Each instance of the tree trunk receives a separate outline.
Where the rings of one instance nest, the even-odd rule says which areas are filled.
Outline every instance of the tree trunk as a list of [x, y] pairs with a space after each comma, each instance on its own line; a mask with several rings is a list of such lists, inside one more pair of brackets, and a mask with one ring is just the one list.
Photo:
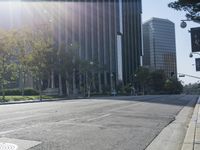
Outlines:
[[92, 73], [91, 78], [92, 76], [92, 82], [91, 80], [92, 84], [91, 82], [92, 86], [92, 90], [96, 91], [95, 78], [95, 73]]
[[39, 83], [39, 97], [41, 98], [39, 98], [41, 102], [42, 100], [42, 80], [40, 78]]
[[88, 73], [85, 73], [85, 83], [84, 87], [85, 95], [83, 96], [88, 96]]
[[87, 89], [88, 99], [91, 95], [91, 91], [92, 79], [93, 81], [92, 77], [93, 76], [87, 78], [87, 80], [88, 84], [87, 82]]
[[114, 74], [110, 73], [110, 90], [111, 92], [110, 93], [112, 94], [114, 89], [113, 82], [113, 75]]
[[92, 86], [88, 85], [87, 90], [88, 98], [90, 98], [91, 92], [91, 87]]
[[23, 85], [23, 79], [22, 75], [23, 77], [22, 73], [23, 75], [21, 65], [20, 67], [19, 70], [20, 68], [19, 73], [19, 86], [21, 94], [22, 95], [23, 95], [22, 93], [23, 87], [22, 89]]
[[98, 73], [98, 83], [99, 89], [99, 93], [102, 94], [102, 86], [101, 75], [102, 74]]
[[25, 76], [25, 72], [23, 73], [23, 77], [22, 90], [22, 96], [24, 96], [25, 83], [25, 79], [26, 81]]
[[4, 88], [5, 84], [5, 70], [6, 72], [5, 67], [5, 63], [4, 60], [2, 65], [3, 71], [3, 73], [2, 78], [3, 76], [2, 85], [2, 97], [3, 95], [2, 101], [6, 100], [5, 99], [5, 88], [4, 90], [5, 86]]
[[75, 73], [75, 69], [73, 69], [73, 95], [77, 94], [76, 93], [76, 84]]
[[67, 96], [71, 95], [69, 93], [69, 84], [67, 79], [66, 82], [66, 96]]
[[81, 89], [83, 89], [82, 84], [82, 77], [83, 76], [79, 75], [79, 89], [81, 96], [83, 94], [83, 90]]
[[63, 95], [62, 82], [62, 78], [60, 72], [59, 75], [59, 96], [62, 96]]
[[145, 94], [145, 85], [143, 83], [142, 89], [143, 87], [142, 91], [144, 92], [142, 92], [144, 96]]
[[2, 102], [5, 101], [5, 94], [4, 83], [2, 83]]
[[51, 88], [52, 88], [56, 87], [54, 85], [54, 71], [52, 69], [51, 74]]
[[48, 83], [47, 88], [50, 88], [50, 84], [51, 80], [49, 76], [48, 79]]
[[68, 73], [66, 73], [66, 96], [67, 96], [71, 95], [69, 93], [69, 86], [68, 77]]

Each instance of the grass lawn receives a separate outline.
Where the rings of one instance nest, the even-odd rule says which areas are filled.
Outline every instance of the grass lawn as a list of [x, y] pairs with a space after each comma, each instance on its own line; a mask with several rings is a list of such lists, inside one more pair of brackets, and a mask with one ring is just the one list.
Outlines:
[[[34, 95], [36, 96], [5, 96], [5, 100], [6, 102], [11, 101], [17, 101], [28, 100], [32, 100], [39, 99], [39, 95]], [[42, 99], [47, 99], [60, 98], [57, 96], [48, 96], [44, 95], [43, 94]], [[2, 96], [0, 96], [0, 101], [2, 98]]]

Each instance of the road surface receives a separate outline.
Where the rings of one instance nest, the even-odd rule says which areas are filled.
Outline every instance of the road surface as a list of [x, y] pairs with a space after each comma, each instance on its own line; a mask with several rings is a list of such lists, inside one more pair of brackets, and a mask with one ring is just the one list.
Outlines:
[[172, 95], [171, 96], [165, 95], [163, 96], [149, 96], [127, 97], [97, 98], [99, 99], [88, 99], [70, 100], [54, 102], [30, 103], [25, 104], [3, 105], [0, 106], [0, 138], [9, 138], [22, 140], [37, 141], [42, 142], [39, 144], [29, 149], [31, 150], [144, 150], [151, 142], [169, 123], [173, 121], [176, 116], [183, 107], [194, 107], [192, 106], [186, 106], [192, 99], [196, 99], [198, 96]]

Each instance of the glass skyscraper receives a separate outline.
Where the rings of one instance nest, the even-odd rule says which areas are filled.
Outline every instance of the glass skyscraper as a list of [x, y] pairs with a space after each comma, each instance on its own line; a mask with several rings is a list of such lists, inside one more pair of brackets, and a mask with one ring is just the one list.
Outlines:
[[[17, 23], [13, 22], [9, 22], [11, 27], [18, 26], [30, 26], [34, 28], [43, 25], [50, 25], [54, 34], [54, 40], [58, 49], [59, 49], [63, 42], [67, 45], [75, 43], [79, 44], [79, 58], [93, 62], [97, 62], [105, 68], [99, 72], [93, 74], [95, 77], [95, 89], [100, 92], [107, 87], [111, 90], [115, 89], [118, 83], [122, 82], [126, 85], [132, 82], [134, 73], [140, 65], [140, 59], [142, 54], [141, 23], [141, 15], [142, 11], [141, 4], [141, 0], [71, 0], [59, 2], [54, 1], [38, 2], [23, 2], [27, 3], [25, 9], [21, 9], [18, 16]], [[78, 77], [76, 83], [78, 88], [83, 77]], [[21, 17], [21, 22], [19, 21]]]
[[64, 16], [60, 18], [60, 30], [58, 31], [59, 35], [57, 39], [68, 41], [68, 44], [74, 42], [79, 44], [80, 48], [79, 54], [81, 58], [91, 61], [96, 61], [103, 66], [104, 66], [104, 70], [94, 74], [97, 83], [95, 88], [102, 92], [103, 87], [108, 87], [112, 90], [116, 88], [117, 84], [121, 81], [126, 85], [132, 82], [134, 73], [140, 65], [140, 59], [142, 54], [141, 33], [141, 0], [84, 0], [86, 1], [80, 0], [82, 1], [70, 2], [64, 4], [66, 5], [61, 4], [59, 9], [58, 14], [62, 14], [64, 11]]
[[165, 71], [166, 75], [167, 76], [169, 77], [173, 74], [177, 74], [176, 55], [175, 33], [175, 27], [174, 23], [167, 19], [153, 18], [143, 24], [143, 36], [144, 50], [143, 65], [149, 67], [154, 70], [161, 69]]

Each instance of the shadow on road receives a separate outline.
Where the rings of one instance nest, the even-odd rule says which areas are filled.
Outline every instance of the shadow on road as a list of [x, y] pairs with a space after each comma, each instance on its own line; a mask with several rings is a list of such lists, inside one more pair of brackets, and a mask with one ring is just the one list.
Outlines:
[[194, 107], [194, 104], [196, 103], [192, 103], [188, 104], [189, 102], [194, 100], [196, 102], [198, 98], [198, 95], [157, 95], [151, 96], [153, 95], [149, 95], [147, 96], [118, 96], [114, 97], [100, 98], [96, 98], [94, 99], [103, 100], [111, 100], [128, 101], [134, 101], [141, 102], [152, 103], [156, 103], [170, 105], [176, 105], [183, 106]]

